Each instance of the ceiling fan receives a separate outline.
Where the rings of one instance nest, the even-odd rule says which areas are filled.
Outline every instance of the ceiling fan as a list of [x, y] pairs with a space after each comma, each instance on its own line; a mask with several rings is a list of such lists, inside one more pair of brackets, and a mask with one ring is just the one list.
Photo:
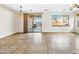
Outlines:
[[76, 8], [76, 9], [79, 8], [79, 4], [73, 4], [68, 8], [63, 10], [63, 11], [68, 9], [69, 10], [71, 11]]
[[22, 14], [22, 5], [20, 5], [19, 8], [18, 16], [19, 18]]
[[72, 4], [72, 7], [71, 5], [70, 10], [73, 10], [75, 8], [79, 8], [79, 5], [77, 4]]

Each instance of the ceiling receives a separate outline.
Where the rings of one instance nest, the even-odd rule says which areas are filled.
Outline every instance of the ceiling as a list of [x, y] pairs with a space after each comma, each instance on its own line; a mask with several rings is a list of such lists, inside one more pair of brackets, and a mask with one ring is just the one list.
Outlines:
[[[68, 4], [24, 4], [23, 3], [22, 8], [23, 13], [38, 13], [51, 12], [71, 12], [71, 11], [67, 9], [72, 5]], [[20, 9], [20, 7], [18, 7], [22, 4], [5, 4], [3, 5], [15, 11], [19, 11]], [[77, 9], [73, 11], [79, 11], [79, 9], [77, 10]], [[66, 9], [66, 10], [65, 11], [65, 9]]]

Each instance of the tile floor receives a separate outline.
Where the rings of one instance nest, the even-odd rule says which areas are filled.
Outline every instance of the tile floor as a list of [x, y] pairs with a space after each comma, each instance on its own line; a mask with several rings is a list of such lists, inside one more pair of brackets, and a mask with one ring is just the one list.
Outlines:
[[10, 36], [6, 38], [0, 39], [0, 54], [75, 54], [79, 53], [79, 34], [69, 33], [27, 33], [23, 34], [17, 34]]

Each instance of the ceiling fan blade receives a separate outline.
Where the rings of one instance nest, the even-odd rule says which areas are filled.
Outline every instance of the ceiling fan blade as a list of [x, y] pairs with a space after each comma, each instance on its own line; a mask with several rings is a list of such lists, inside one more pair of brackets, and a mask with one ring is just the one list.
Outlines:
[[69, 8], [64, 9], [63, 11], [67, 10], [71, 10], [70, 11], [77, 7], [78, 9], [79, 7], [79, 5], [75, 4], [72, 4]]

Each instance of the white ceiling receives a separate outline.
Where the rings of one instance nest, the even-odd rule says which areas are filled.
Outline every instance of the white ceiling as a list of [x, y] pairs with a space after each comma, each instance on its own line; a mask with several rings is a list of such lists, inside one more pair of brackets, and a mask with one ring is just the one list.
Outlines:
[[[68, 11], [71, 12], [69, 10], [65, 10], [63, 9], [67, 9], [72, 5], [68, 4], [24, 4], [23, 3], [22, 8], [23, 13], [31, 13], [32, 12], [37, 13], [50, 12], [63, 12]], [[20, 8], [18, 7], [22, 4], [6, 4], [3, 6], [5, 6], [16, 11], [19, 11]], [[48, 11], [45, 11], [45, 9], [48, 9]], [[77, 10], [74, 11], [78, 11], [79, 9]], [[31, 9], [33, 10], [30, 10]], [[63, 11], [63, 10], [64, 10], [65, 11]]]

